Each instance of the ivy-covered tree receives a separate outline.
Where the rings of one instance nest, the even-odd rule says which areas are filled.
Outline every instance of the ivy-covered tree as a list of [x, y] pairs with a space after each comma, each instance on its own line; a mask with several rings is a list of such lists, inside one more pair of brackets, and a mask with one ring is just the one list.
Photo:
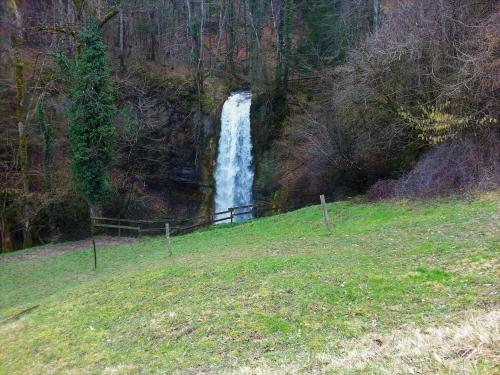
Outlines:
[[91, 214], [95, 214], [97, 208], [109, 189], [106, 170], [112, 159], [115, 131], [112, 121], [115, 109], [112, 87], [110, 81], [106, 55], [106, 49], [101, 37], [98, 27], [94, 22], [90, 22], [86, 30], [80, 33], [78, 38], [81, 48], [69, 75], [70, 84], [68, 117], [69, 121], [69, 134], [72, 172], [77, 186], [89, 205]]

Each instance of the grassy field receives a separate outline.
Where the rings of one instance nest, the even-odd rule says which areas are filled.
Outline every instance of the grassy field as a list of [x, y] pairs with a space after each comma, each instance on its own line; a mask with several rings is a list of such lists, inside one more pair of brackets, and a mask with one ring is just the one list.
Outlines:
[[[328, 236], [322, 223], [320, 207], [316, 206], [277, 216], [259, 219], [240, 225], [225, 225], [174, 238], [174, 258], [167, 257], [164, 238], [147, 238], [135, 243], [99, 249], [99, 269], [94, 273], [90, 249], [43, 257], [20, 259], [7, 255], [0, 256], [0, 374], [102, 374], [236, 373], [255, 374], [282, 373], [410, 373], [458, 373], [491, 374], [498, 370], [500, 321], [498, 290], [500, 236], [499, 232], [500, 200], [498, 192], [476, 198], [419, 202], [389, 202], [370, 204], [339, 202], [328, 206], [334, 225], [334, 236]], [[23, 310], [38, 305], [36, 309], [15, 319], [8, 319]]]

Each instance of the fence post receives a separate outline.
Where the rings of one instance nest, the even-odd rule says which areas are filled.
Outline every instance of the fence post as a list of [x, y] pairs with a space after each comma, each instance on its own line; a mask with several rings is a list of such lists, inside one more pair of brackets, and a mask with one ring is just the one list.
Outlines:
[[230, 222], [233, 223], [233, 212], [234, 208], [229, 208], [230, 214]]
[[165, 226], [166, 246], [167, 244], [168, 255], [171, 256], [173, 255], [172, 250], [172, 242], [170, 236], [170, 228], [168, 223], [166, 223]]
[[94, 265], [93, 269], [95, 272], [97, 265], [97, 260], [96, 247], [94, 235], [94, 230], [95, 232], [94, 225], [94, 220], [95, 220], [91, 215], [91, 235], [93, 250], [93, 257]]
[[94, 271], [96, 270], [97, 266], [97, 260], [96, 247], [95, 240], [96, 239], [92, 238], [93, 248], [94, 265]]
[[322, 194], [321, 196], [320, 194], [320, 199], [323, 211], [324, 222], [327, 230], [330, 233], [328, 234], [332, 234], [333, 229], [332, 228], [332, 224], [329, 217], [324, 194]]

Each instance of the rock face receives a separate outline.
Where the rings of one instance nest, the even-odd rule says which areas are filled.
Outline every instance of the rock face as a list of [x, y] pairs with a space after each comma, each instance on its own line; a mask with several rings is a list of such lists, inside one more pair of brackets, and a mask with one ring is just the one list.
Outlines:
[[[130, 72], [126, 79], [114, 76], [117, 110], [115, 121], [117, 135], [114, 160], [108, 171], [112, 192], [103, 204], [102, 213], [105, 217], [139, 219], [170, 219], [173, 225], [178, 221], [189, 219], [184, 225], [201, 221], [208, 216], [213, 209], [214, 185], [214, 174], [221, 109], [226, 96], [223, 86], [207, 82], [200, 106], [197, 94], [189, 77], [158, 73]], [[48, 118], [54, 129], [54, 141], [56, 145], [54, 163], [54, 201], [52, 207], [54, 231], [47, 224], [47, 207], [41, 205], [32, 224], [38, 228], [34, 244], [60, 240], [74, 240], [88, 237], [90, 232], [88, 207], [74, 187], [70, 170], [70, 160], [64, 94], [53, 94], [47, 101]], [[41, 170], [42, 143], [40, 134], [33, 131], [30, 141], [31, 166], [35, 170]], [[34, 179], [32, 189], [43, 203], [43, 181], [39, 177]], [[13, 205], [10, 226], [14, 229], [20, 220], [17, 207]], [[14, 248], [21, 248], [21, 239], [13, 236]], [[109, 230], [107, 234], [116, 234]]]
[[275, 157], [276, 147], [275, 142], [280, 136], [282, 122], [286, 114], [286, 101], [284, 96], [274, 95], [267, 93], [255, 94], [252, 104], [251, 111], [252, 143], [253, 143], [255, 172], [254, 187], [254, 193], [255, 201], [271, 201], [275, 188], [272, 184], [272, 173], [276, 162]]
[[[224, 96], [211, 96], [210, 111], [202, 107], [200, 112], [197, 95], [190, 90], [188, 81], [163, 81], [149, 82], [138, 91], [135, 83], [123, 86], [121, 101], [123, 108], [132, 107], [135, 115], [132, 119], [133, 125], [122, 123], [118, 145], [118, 159], [114, 168], [114, 173], [126, 177], [121, 183], [124, 187], [121, 207], [110, 207], [110, 214], [118, 214], [120, 210], [126, 212], [128, 217], [171, 217], [175, 219], [206, 216], [212, 208], [214, 190], [213, 177], [220, 112]], [[132, 198], [123, 207], [123, 202], [127, 191], [132, 193]]]

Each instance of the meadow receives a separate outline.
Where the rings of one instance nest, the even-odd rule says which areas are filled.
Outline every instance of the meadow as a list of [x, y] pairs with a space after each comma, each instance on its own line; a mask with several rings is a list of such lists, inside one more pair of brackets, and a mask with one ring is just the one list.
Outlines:
[[253, 374], [282, 373], [409, 373], [457, 373], [490, 374], [498, 370], [500, 312], [498, 308], [499, 234], [500, 200], [497, 192], [471, 197], [421, 201], [393, 201], [377, 203], [339, 202], [327, 205], [335, 229], [330, 237], [323, 224], [321, 206], [315, 206], [239, 224], [218, 225], [205, 230], [173, 238], [174, 256], [168, 257], [164, 237], [144, 238], [125, 244], [98, 249], [98, 268], [94, 272], [91, 248], [68, 252], [38, 257], [35, 249], [0, 256], [0, 374], [42, 374], [55, 373], [88, 374], [238, 373]]

